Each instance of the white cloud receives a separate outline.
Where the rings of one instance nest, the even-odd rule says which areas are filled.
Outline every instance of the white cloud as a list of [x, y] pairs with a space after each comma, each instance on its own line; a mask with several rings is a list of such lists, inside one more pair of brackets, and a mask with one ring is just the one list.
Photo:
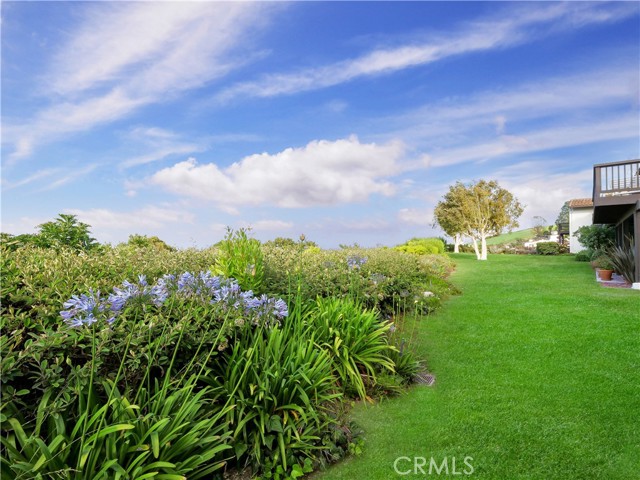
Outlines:
[[51, 168], [39, 170], [23, 179], [14, 182], [10, 182], [3, 177], [2, 182], [3, 189], [8, 190], [21, 187], [46, 180], [47, 184], [38, 190], [43, 191], [52, 190], [77, 180], [87, 175], [95, 170], [99, 164], [89, 164], [82, 168], [65, 169], [61, 168]]
[[340, 204], [366, 201], [370, 195], [377, 194], [389, 196], [395, 192], [394, 185], [386, 179], [399, 173], [401, 168], [400, 161], [405, 152], [401, 142], [391, 142], [382, 145], [360, 143], [356, 136], [348, 138], [335, 141], [314, 141], [302, 148], [289, 148], [273, 155], [266, 153], [251, 155], [223, 169], [212, 163], [199, 165], [193, 158], [157, 172], [151, 177], [150, 182], [176, 194], [210, 200], [221, 206], [232, 208], [244, 205], [262, 205], [267, 204], [290, 208]]
[[501, 186], [510, 191], [526, 207], [520, 221], [521, 227], [527, 227], [534, 224], [533, 217], [540, 216], [546, 219], [550, 225], [554, 222], [564, 202], [574, 198], [587, 198], [592, 196], [593, 171], [591, 167], [571, 172], [557, 172], [558, 167], [563, 164], [562, 159], [551, 159], [546, 161], [535, 161], [523, 162], [494, 171], [489, 177], [499, 180]]
[[24, 186], [52, 176], [59, 172], [62, 169], [56, 168], [51, 168], [47, 169], [42, 169], [37, 171], [23, 179], [12, 182], [8, 181], [4, 176], [2, 179], [2, 186], [4, 190], [8, 190]]
[[502, 13], [497, 17], [462, 25], [456, 32], [426, 41], [397, 47], [377, 49], [356, 58], [291, 73], [265, 75], [261, 80], [236, 84], [217, 95], [217, 100], [223, 102], [239, 97], [269, 97], [325, 88], [363, 77], [384, 74], [434, 62], [451, 56], [513, 46], [530, 41], [558, 30], [579, 28], [590, 24], [614, 21], [638, 12], [636, 6], [620, 5], [603, 7], [599, 4], [566, 2], [546, 5], [536, 4], [533, 8], [520, 6]]
[[16, 235], [37, 233], [37, 226], [51, 220], [51, 218], [41, 217], [33, 217], [25, 216], [17, 219], [18, 220], [6, 222], [3, 217], [1, 224], [1, 231], [5, 233]]
[[98, 125], [119, 119], [148, 104], [165, 101], [187, 90], [199, 87], [223, 75], [243, 61], [236, 50], [247, 40], [274, 7], [264, 3], [226, 2], [101, 2], [86, 5], [80, 25], [70, 32], [68, 41], [59, 48], [43, 81], [43, 94], [53, 99], [50, 106], [43, 109], [21, 125], [8, 126], [6, 140], [14, 145], [11, 160], [27, 157], [39, 145], [73, 133], [88, 130]]
[[272, 231], [287, 231], [293, 229], [293, 223], [280, 220], [258, 220], [260, 221], [250, 222], [246, 225], [252, 228], [255, 232]]
[[532, 120], [544, 120], [548, 123], [552, 118], [563, 118], [565, 124], [573, 121], [573, 117], [579, 116], [584, 120], [585, 116], [597, 118], [613, 109], [618, 109], [624, 114], [637, 109], [640, 74], [637, 69], [624, 65], [610, 64], [598, 70], [534, 81], [506, 90], [480, 92], [463, 97], [449, 98], [442, 102], [427, 104], [399, 117], [384, 119], [385, 125], [400, 124], [400, 130], [391, 129], [390, 135], [410, 139], [415, 143], [424, 142], [455, 143], [475, 132], [483, 133], [487, 136], [503, 135], [508, 120], [510, 128]]
[[205, 150], [206, 148], [205, 142], [186, 142], [182, 140], [178, 134], [167, 130], [155, 127], [137, 127], [129, 134], [129, 138], [135, 142], [143, 144], [146, 151], [148, 152], [131, 157], [120, 162], [120, 168], [128, 168], [161, 160], [172, 155], [184, 155]]
[[142, 229], [156, 229], [170, 224], [193, 223], [196, 217], [190, 212], [173, 208], [157, 206], [147, 206], [131, 211], [116, 211], [108, 209], [99, 208], [86, 210], [78, 209], [67, 209], [65, 213], [76, 215], [80, 221], [84, 222], [91, 225], [93, 231], [97, 233], [102, 231], [117, 230], [124, 230], [130, 233], [135, 231], [138, 232]]
[[77, 180], [87, 175], [95, 170], [99, 166], [96, 164], [89, 164], [83, 168], [71, 170], [66, 174], [59, 178], [49, 183], [46, 187], [42, 188], [42, 191], [51, 190], [55, 189], [72, 182]]
[[449, 166], [465, 162], [486, 160], [510, 154], [519, 154], [550, 150], [563, 147], [582, 145], [603, 141], [637, 138], [640, 125], [640, 121], [635, 114], [615, 115], [610, 115], [584, 123], [565, 126], [552, 125], [543, 129], [530, 131], [523, 131], [517, 135], [503, 135], [497, 139], [486, 142], [468, 143], [464, 147], [445, 149], [439, 153], [432, 153], [430, 166]]
[[432, 209], [404, 208], [399, 210], [397, 216], [399, 221], [404, 224], [427, 227], [431, 227], [434, 221]]

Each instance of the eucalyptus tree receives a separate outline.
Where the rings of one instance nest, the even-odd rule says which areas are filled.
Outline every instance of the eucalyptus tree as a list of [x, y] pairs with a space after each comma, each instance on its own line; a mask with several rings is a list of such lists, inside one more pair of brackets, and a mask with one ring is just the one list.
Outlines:
[[459, 182], [451, 186], [434, 210], [435, 220], [447, 234], [461, 234], [471, 238], [478, 260], [487, 260], [487, 250], [486, 239], [491, 236], [500, 234], [506, 229], [510, 230], [518, 226], [517, 220], [523, 211], [523, 207], [513, 194], [499, 185], [497, 181], [481, 180], [467, 185]]

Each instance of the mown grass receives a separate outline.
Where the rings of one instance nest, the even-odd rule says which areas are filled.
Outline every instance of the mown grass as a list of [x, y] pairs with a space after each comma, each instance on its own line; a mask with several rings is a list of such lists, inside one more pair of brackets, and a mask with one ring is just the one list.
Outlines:
[[521, 239], [528, 240], [535, 237], [535, 233], [533, 227], [528, 229], [520, 230], [503, 234], [493, 237], [487, 239], [487, 245], [500, 245], [512, 242], [516, 240]]
[[[318, 476], [324, 480], [361, 478], [374, 479], [400, 478], [392, 466], [398, 456], [434, 458], [440, 464], [445, 457], [472, 458], [473, 479], [631, 479], [640, 477], [640, 292], [599, 287], [589, 266], [566, 257], [513, 256], [491, 256], [487, 262], [477, 262], [473, 255], [454, 255], [458, 267], [451, 280], [462, 289], [462, 295], [450, 298], [438, 314], [419, 321], [417, 349], [437, 378], [435, 387], [416, 386], [403, 396], [372, 407], [357, 407], [352, 415], [365, 430], [365, 451]], [[411, 473], [402, 478], [423, 476]]]

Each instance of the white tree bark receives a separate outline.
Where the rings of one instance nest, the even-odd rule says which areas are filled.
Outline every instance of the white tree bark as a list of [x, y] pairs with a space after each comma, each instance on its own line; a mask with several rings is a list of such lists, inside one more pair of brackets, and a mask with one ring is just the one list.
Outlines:
[[454, 253], [459, 253], [459, 247], [461, 243], [461, 233], [460, 235], [459, 233], [454, 235]]
[[472, 242], [477, 259], [480, 260], [481, 258], [480, 252], [479, 252], [477, 239], [475, 237], [471, 237], [472, 241]]
[[481, 235], [481, 250], [480, 255], [478, 259], [481, 260], [487, 260], [487, 254], [486, 233], [482, 232]]

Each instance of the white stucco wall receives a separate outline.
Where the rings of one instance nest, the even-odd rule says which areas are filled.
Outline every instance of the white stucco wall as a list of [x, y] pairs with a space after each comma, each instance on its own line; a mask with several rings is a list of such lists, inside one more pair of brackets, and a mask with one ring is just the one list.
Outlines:
[[579, 242], [577, 238], [573, 233], [582, 226], [592, 225], [593, 208], [580, 208], [570, 209], [569, 219], [570, 243], [570, 253], [576, 253], [585, 249]]

